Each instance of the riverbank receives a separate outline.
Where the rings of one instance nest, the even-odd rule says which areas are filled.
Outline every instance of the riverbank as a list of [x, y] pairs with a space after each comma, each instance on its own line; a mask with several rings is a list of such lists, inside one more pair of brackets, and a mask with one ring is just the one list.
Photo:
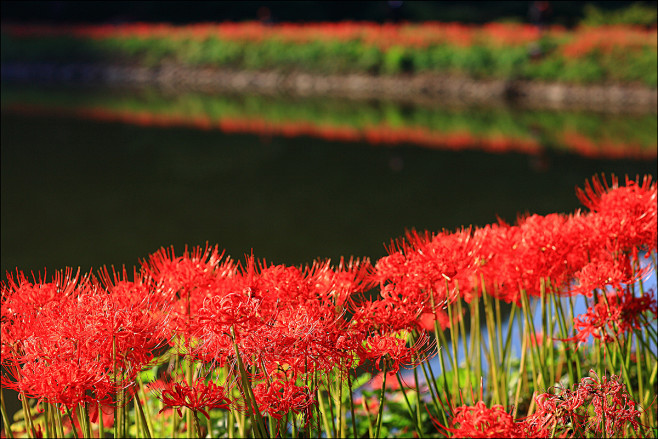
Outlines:
[[154, 67], [92, 63], [3, 63], [1, 69], [3, 82], [58, 84], [65, 83], [85, 86], [144, 87], [154, 86], [172, 91], [191, 91], [209, 93], [248, 93], [268, 95], [286, 95], [300, 97], [316, 97], [327, 96], [363, 100], [385, 100], [418, 105], [453, 105], [518, 106], [524, 108], [560, 110], [582, 110], [609, 113], [655, 113], [658, 105], [657, 89], [636, 85], [609, 84], [583, 85], [517, 80], [477, 80], [471, 78], [432, 74], [381, 76], [363, 74], [323, 75], [299, 72], [249, 71], [218, 68], [195, 68], [178, 64], [164, 64]]

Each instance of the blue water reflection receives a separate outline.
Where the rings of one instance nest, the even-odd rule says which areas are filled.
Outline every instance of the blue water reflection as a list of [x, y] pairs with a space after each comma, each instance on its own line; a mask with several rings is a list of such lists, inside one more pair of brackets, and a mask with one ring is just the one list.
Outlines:
[[[643, 253], [639, 259], [642, 270], [648, 269], [645, 277], [634, 284], [631, 289], [638, 297], [641, 291], [654, 293], [654, 300], [657, 289], [657, 279], [656, 270], [652, 268], [657, 254], [653, 253], [648, 259]], [[587, 312], [592, 300], [582, 295], [572, 297], [564, 297], [560, 298], [563, 311], [568, 313], [568, 309], [573, 309], [573, 316], [576, 317]], [[520, 307], [517, 311], [510, 335], [511, 345], [511, 358], [521, 359], [523, 338], [517, 320]], [[539, 332], [543, 326], [543, 319], [541, 306], [538, 300], [531, 300], [531, 306], [534, 310], [533, 317], [534, 328]], [[459, 338], [457, 345], [457, 362], [460, 368], [465, 365], [464, 339]], [[449, 340], [446, 346], [442, 346], [439, 355], [443, 350], [445, 370], [450, 372], [453, 368], [445, 352], [453, 353], [452, 344]], [[431, 359], [429, 363], [436, 377], [442, 374], [441, 362], [438, 355]], [[403, 373], [406, 384], [414, 383], [413, 372], [408, 370]], [[481, 335], [482, 342], [488, 344], [488, 332], [486, 326], [482, 324]], [[500, 332], [505, 336], [509, 328], [509, 319], [505, 319]], [[482, 358], [486, 359], [485, 347], [483, 343], [479, 352]], [[649, 340], [650, 348], [655, 352], [657, 348], [655, 341]], [[483, 373], [490, 369], [486, 361], [482, 361]], [[466, 345], [470, 347], [471, 339], [471, 334], [466, 335]], [[419, 377], [422, 384], [426, 382], [419, 367]], [[591, 347], [594, 343], [591, 336], [586, 344]], [[499, 342], [497, 333], [493, 338], [495, 343]], [[462, 389], [465, 393], [470, 394], [471, 389]], [[479, 386], [479, 376], [476, 381], [473, 386]], [[563, 343], [557, 339], [554, 343]], [[608, 292], [615, 291], [609, 287]], [[496, 365], [498, 369], [502, 365]], [[484, 385], [487, 385], [485, 377]], [[473, 390], [478, 391], [477, 387]]]

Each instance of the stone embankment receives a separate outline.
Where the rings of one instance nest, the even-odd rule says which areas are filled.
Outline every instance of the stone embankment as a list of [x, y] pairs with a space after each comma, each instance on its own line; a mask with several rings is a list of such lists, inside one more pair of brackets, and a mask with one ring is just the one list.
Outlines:
[[302, 97], [327, 96], [354, 99], [384, 99], [405, 103], [427, 105], [447, 104], [454, 105], [512, 105], [536, 109], [575, 110], [634, 113], [656, 112], [658, 103], [657, 90], [642, 86], [614, 84], [592, 85], [579, 85], [559, 83], [544, 83], [533, 81], [487, 80], [423, 74], [392, 76], [379, 76], [360, 74], [338, 75], [323, 75], [298, 72], [262, 72], [207, 68], [195, 68], [175, 64], [147, 67], [94, 64], [73, 64], [63, 65], [32, 63], [2, 64], [2, 82], [95, 85], [126, 87], [142, 87], [155, 86], [171, 91], [193, 91], [209, 93], [250, 93], [274, 95], [283, 94]]

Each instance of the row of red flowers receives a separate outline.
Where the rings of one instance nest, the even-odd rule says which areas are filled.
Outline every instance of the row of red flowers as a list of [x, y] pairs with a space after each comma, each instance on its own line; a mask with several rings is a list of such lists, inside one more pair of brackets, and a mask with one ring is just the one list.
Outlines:
[[314, 23], [301, 24], [287, 23], [269, 25], [258, 22], [224, 23], [204, 23], [181, 26], [142, 23], [111, 25], [40, 26], [11, 24], [3, 25], [3, 31], [17, 37], [35, 37], [71, 35], [77, 37], [98, 39], [117, 38], [169, 38], [202, 41], [213, 38], [231, 41], [260, 42], [271, 40], [302, 44], [314, 42], [338, 42], [357, 41], [369, 46], [386, 49], [394, 45], [413, 48], [421, 48], [433, 45], [454, 45], [460, 47], [467, 47], [480, 44], [496, 46], [521, 46], [537, 41], [546, 36], [567, 41], [562, 48], [563, 54], [570, 57], [581, 57], [595, 50], [609, 51], [613, 49], [635, 50], [656, 47], [656, 29], [625, 26], [582, 27], [569, 31], [560, 26], [552, 26], [542, 31], [533, 25], [513, 23], [489, 23], [482, 26], [457, 23], [434, 22], [395, 24], [380, 24], [365, 22]]
[[[316, 391], [329, 385], [329, 376], [346, 377], [361, 365], [387, 372], [424, 361], [434, 348], [418, 319], [423, 313], [438, 314], [441, 307], [459, 297], [469, 302], [485, 293], [507, 302], [519, 303], [524, 295], [539, 296], [545, 287], [552, 294], [588, 296], [611, 285], [617, 292], [604, 309], [594, 308], [577, 325], [573, 341], [583, 342], [591, 335], [603, 338], [638, 327], [637, 315], [648, 312], [658, 318], [658, 310], [652, 293], [639, 297], [629, 294], [628, 286], [645, 274], [639, 267], [640, 252], [656, 252], [657, 235], [657, 186], [650, 176], [619, 184], [615, 178], [610, 186], [596, 177], [577, 193], [589, 212], [524, 216], [514, 226], [502, 223], [450, 232], [409, 234], [390, 244], [389, 255], [372, 264], [366, 259], [341, 260], [337, 266], [321, 259], [302, 267], [270, 264], [249, 255], [239, 264], [215, 247], [195, 248], [177, 256], [172, 249], [161, 249], [144, 260], [129, 279], [128, 272], [105, 269], [82, 276], [71, 269], [58, 272], [49, 280], [44, 272], [30, 279], [18, 270], [2, 282], [2, 366], [10, 375], [2, 375], [2, 385], [44, 402], [61, 404], [63, 410], [90, 403], [115, 404], [117, 391], [134, 392], [137, 375], [157, 358], [160, 346], [174, 346], [176, 354], [201, 364], [197, 381], [172, 377], [152, 386], [167, 407], [187, 407], [206, 415], [209, 408], [228, 408], [249, 413], [255, 422], [263, 412], [278, 420], [290, 412], [303, 414], [308, 423], [317, 404]], [[537, 420], [525, 434], [548, 435], [550, 423]], [[408, 331], [420, 331], [420, 336], [407, 346]], [[594, 384], [590, 380], [580, 387], [590, 396]], [[365, 293], [375, 285], [380, 291], [374, 299]], [[251, 383], [237, 382], [247, 368]], [[217, 385], [217, 369], [227, 370], [222, 382]], [[538, 416], [545, 414], [548, 401], [542, 399]], [[239, 387], [243, 400], [234, 398], [231, 388]]]

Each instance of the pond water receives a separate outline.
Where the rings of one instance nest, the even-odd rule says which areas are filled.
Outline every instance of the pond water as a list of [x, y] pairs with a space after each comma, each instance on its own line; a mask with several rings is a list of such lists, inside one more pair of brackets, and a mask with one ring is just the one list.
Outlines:
[[656, 115], [630, 116], [518, 111], [507, 108], [411, 108], [389, 103], [328, 100], [305, 101], [248, 96], [167, 95], [156, 91], [31, 89], [3, 86], [1, 130], [1, 270], [52, 270], [70, 266], [94, 269], [106, 264], [132, 266], [162, 246], [174, 245], [178, 253], [187, 245], [217, 244], [236, 260], [249, 253], [273, 263], [304, 264], [316, 258], [370, 257], [373, 261], [386, 254], [385, 245], [411, 228], [434, 231], [495, 222], [498, 217], [513, 223], [519, 213], [571, 212], [580, 206], [573, 190], [597, 173], [622, 175], [656, 174]]

